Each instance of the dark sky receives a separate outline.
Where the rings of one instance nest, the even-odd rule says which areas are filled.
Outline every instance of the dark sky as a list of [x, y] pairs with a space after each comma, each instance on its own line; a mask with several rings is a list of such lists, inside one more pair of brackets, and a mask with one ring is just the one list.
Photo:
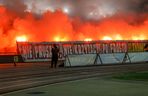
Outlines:
[[35, 13], [36, 14], [40, 14], [46, 11], [47, 10], [53, 11], [53, 13], [56, 9], [60, 9], [61, 10], [70, 16], [77, 16], [88, 19], [98, 19], [103, 18], [114, 15], [115, 14], [120, 12], [120, 13], [124, 12], [124, 13], [128, 12], [141, 13], [148, 13], [148, 0], [0, 0], [1, 4], [12, 10], [13, 10], [19, 13], [19, 14], [23, 14], [25, 10], [26, 11], [30, 11]]

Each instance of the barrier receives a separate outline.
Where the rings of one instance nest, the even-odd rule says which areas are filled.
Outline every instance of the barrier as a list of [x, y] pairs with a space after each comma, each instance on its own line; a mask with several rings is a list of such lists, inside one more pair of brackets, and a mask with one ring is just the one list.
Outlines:
[[[96, 64], [96, 65], [101, 64], [109, 64], [128, 63], [139, 62], [143, 62], [147, 61], [147, 53], [144, 49], [148, 42], [147, 40], [140, 41], [136, 40], [138, 41], [91, 41], [87, 42], [83, 41], [71, 42], [30, 42], [17, 42], [17, 46], [18, 52], [23, 58], [24, 62], [31, 62], [46, 61], [50, 61], [51, 59], [51, 53], [52, 45], [56, 43], [57, 44], [59, 49], [60, 49], [59, 55], [59, 59], [66, 60], [65, 66], [71, 66]], [[139, 53], [142, 57], [138, 57]]]
[[96, 58], [96, 54], [86, 54], [84, 55], [68, 55], [65, 61], [66, 61], [65, 63], [65, 67], [66, 65], [67, 67], [70, 66], [86, 66], [94, 64]]
[[77, 66], [83, 66], [94, 65], [109, 64], [115, 64], [130, 63], [138, 63], [147, 62], [148, 60], [148, 52], [139, 52], [137, 53], [131, 53], [125, 54], [127, 53], [122, 53], [106, 54], [101, 54], [95, 55], [97, 54], [92, 54], [76, 55], [68, 55], [66, 59], [65, 64], [66, 67]]
[[129, 53], [129, 57], [132, 63], [141, 62], [147, 62], [148, 60], [148, 52], [142, 52], [138, 53]]

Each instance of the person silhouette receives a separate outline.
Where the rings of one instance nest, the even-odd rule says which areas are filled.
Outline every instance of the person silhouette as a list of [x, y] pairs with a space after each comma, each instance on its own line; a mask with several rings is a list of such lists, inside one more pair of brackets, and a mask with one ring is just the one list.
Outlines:
[[144, 50], [146, 52], [148, 52], [148, 42], [146, 45], [145, 43]]
[[52, 52], [51, 64], [51, 68], [55, 67], [56, 68], [58, 60], [58, 57], [59, 49], [56, 44], [53, 44], [53, 46], [51, 52], [52, 50], [51, 54]]

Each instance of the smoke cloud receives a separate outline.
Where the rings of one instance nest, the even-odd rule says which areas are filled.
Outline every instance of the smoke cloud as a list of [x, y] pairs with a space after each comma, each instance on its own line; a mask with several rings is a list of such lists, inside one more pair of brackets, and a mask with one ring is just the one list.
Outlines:
[[17, 37], [26, 37], [27, 41], [33, 42], [54, 41], [75, 41], [80, 40], [84, 41], [85, 39], [98, 40], [105, 40], [109, 39], [116, 40], [148, 40], [148, 33], [147, 35], [148, 28], [148, 4], [147, 0], [90, 0], [36, 0], [1, 0], [0, 13], [1, 20], [0, 21], [0, 37], [1, 35], [0, 42], [1, 42], [0, 51], [16, 51], [16, 43]]
[[[103, 17], [110, 16], [111, 16], [118, 13], [129, 12], [139, 13], [144, 12], [148, 12], [148, 1], [146, 0], [86, 0], [52, 0], [32, 0], [32, 4], [37, 7], [33, 10], [37, 12], [40, 11], [38, 10], [43, 11], [48, 9], [50, 10], [63, 9], [65, 7], [69, 8], [70, 12], [68, 15], [73, 16], [77, 16], [82, 17], [81, 19], [96, 19], [97, 17], [97, 20]], [[30, 5], [31, 4], [30, 0], [26, 0], [26, 4]]]
[[10, 10], [15, 12], [19, 15], [21, 16], [24, 15], [24, 11], [27, 9], [27, 5], [25, 5], [23, 0], [3, 0], [1, 1], [4, 6]]

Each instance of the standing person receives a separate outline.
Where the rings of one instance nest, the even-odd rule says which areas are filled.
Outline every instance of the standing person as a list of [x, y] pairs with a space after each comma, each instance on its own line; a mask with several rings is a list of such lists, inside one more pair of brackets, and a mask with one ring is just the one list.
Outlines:
[[144, 51], [147, 52], [148, 52], [148, 42], [144, 47]]
[[51, 64], [51, 68], [53, 68], [53, 64], [55, 68], [56, 68], [58, 60], [58, 56], [59, 50], [57, 46], [55, 45], [57, 44], [53, 44], [53, 47], [51, 51], [52, 51], [52, 57]]

